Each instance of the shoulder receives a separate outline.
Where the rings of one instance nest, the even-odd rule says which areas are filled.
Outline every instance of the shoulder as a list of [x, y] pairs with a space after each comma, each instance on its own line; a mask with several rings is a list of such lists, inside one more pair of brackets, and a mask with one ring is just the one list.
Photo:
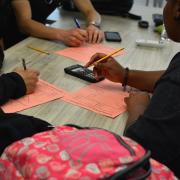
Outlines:
[[180, 52], [179, 52], [176, 54], [175, 55], [172, 59], [170, 64], [172, 67], [172, 63], [174, 66], [174, 64], [178, 65], [176, 64], [180, 64]]
[[180, 58], [180, 52], [178, 52], [173, 58], [173, 59], [176, 58]]

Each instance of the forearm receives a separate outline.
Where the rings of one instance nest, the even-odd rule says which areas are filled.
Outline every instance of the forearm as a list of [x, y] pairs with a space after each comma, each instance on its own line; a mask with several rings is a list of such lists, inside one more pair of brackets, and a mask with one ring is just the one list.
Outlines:
[[83, 0], [83, 3], [82, 0], [74, 0], [75, 4], [80, 11], [85, 15], [87, 22], [88, 25], [90, 22], [94, 22], [94, 21], [100, 24], [101, 22], [101, 17], [99, 13], [95, 10], [90, 0]]
[[[29, 0], [13, 0], [11, 1], [13, 9], [14, 10], [18, 25], [19, 28], [21, 32], [32, 36], [54, 40], [60, 40], [62, 39], [58, 39], [59, 33], [61, 33], [61, 30], [54, 28], [45, 26], [44, 24], [39, 22], [32, 19], [31, 4], [30, 6]], [[41, 13], [40, 11], [39, 13]]]
[[101, 24], [101, 18], [100, 14], [95, 11], [96, 12], [91, 13], [93, 12], [87, 12], [86, 16], [87, 22], [87, 24], [90, 24], [91, 22], [95, 22], [99, 24]]
[[128, 85], [132, 87], [134, 87], [138, 89], [150, 92], [153, 92], [154, 85], [164, 72], [165, 71], [142, 71], [134, 70], [130, 70], [128, 74]]
[[22, 33], [24, 33], [35, 37], [47, 39], [54, 40], [62, 40], [63, 36], [64, 29], [63, 31], [63, 29], [59, 29], [51, 27], [48, 27], [43, 24], [36, 21], [30, 19], [20, 23], [19, 26], [20, 29]]

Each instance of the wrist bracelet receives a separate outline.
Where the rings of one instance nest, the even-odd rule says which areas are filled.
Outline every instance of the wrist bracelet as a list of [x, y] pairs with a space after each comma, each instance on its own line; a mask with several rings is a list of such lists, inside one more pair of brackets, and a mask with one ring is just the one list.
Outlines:
[[92, 25], [100, 29], [100, 23], [99, 23], [95, 21], [91, 21], [91, 23], [90, 21], [88, 25]]
[[127, 66], [125, 69], [123, 81], [122, 83], [123, 91], [126, 91], [126, 87], [128, 83], [128, 82], [129, 68]]

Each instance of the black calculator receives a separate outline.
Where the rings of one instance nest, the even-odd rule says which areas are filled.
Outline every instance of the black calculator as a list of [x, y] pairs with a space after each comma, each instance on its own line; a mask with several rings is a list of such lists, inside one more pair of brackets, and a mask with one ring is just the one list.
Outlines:
[[103, 75], [102, 77], [101, 75], [98, 79], [98, 81], [95, 77], [93, 73], [93, 71], [78, 64], [74, 65], [64, 68], [65, 73], [66, 73], [79, 78], [85, 80], [89, 82], [95, 83], [100, 81], [104, 79]]

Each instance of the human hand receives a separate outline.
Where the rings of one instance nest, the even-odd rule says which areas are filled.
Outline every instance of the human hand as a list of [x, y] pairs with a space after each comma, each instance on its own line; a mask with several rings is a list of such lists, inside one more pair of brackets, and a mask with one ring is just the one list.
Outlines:
[[124, 100], [127, 106], [128, 111], [132, 111], [130, 110], [137, 106], [141, 106], [146, 108], [150, 101], [150, 97], [149, 93], [145, 92], [133, 92], [129, 94], [129, 97], [126, 97]]
[[39, 72], [31, 69], [24, 70], [20, 68], [16, 68], [14, 72], [15, 72], [21, 76], [24, 81], [24, 82], [26, 86], [26, 94], [28, 94], [33, 93], [36, 87], [38, 80]]
[[87, 30], [88, 38], [88, 43], [99, 43], [103, 40], [104, 36], [103, 30], [102, 32], [100, 29], [93, 25], [89, 25], [86, 30]]
[[117, 82], [119, 83], [123, 81], [124, 72], [124, 68], [118, 63], [116, 62], [114, 58], [110, 57], [98, 63], [96, 63], [96, 61], [106, 56], [107, 55], [100, 53], [96, 53], [98, 54], [93, 55], [91, 59], [85, 66], [85, 67], [89, 67], [90, 65], [94, 64], [94, 68], [93, 70], [96, 78], [98, 79], [99, 76], [103, 76], [113, 82]]
[[77, 28], [72, 29], [63, 31], [62, 38], [62, 40], [66, 45], [76, 47], [80, 46], [87, 41], [87, 32], [88, 31]]
[[146, 92], [134, 92], [129, 94], [129, 97], [126, 97], [124, 100], [127, 106], [127, 110], [129, 115], [128, 114], [127, 125], [128, 126], [138, 119], [139, 116], [142, 115], [149, 104], [150, 100], [150, 95]]

